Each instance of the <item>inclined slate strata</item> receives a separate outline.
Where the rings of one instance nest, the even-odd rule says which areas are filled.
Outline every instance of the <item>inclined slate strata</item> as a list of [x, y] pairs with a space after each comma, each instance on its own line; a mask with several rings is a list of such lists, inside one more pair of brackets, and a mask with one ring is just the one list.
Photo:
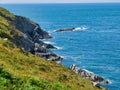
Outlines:
[[[9, 18], [4, 15], [0, 14], [0, 16], [4, 17], [7, 20], [11, 23], [11, 27], [12, 25], [17, 29], [14, 29], [19, 31], [17, 32], [20, 32], [21, 35], [20, 36], [16, 36], [18, 37], [14, 40], [9, 40], [11, 41], [19, 47], [36, 55], [46, 59], [48, 60], [57, 61], [64, 59], [62, 58], [49, 50], [47, 50], [52, 48], [53, 50], [53, 48], [55, 49], [57, 48], [50, 44], [47, 44], [41, 41], [43, 39], [49, 39], [53, 37], [51, 36], [47, 33], [47, 32], [42, 29], [41, 28], [38, 24], [25, 17], [21, 16], [19, 16], [15, 15], [15, 19], [13, 19], [13, 20]], [[11, 34], [14, 33], [14, 30], [11, 33]]]
[[27, 18], [20, 16], [16, 16], [16, 18], [13, 22], [15, 26], [16, 24], [16, 28], [18, 28], [18, 29], [22, 34], [23, 37], [21, 38], [21, 42], [24, 42], [19, 46], [21, 47], [28, 51], [29, 51], [36, 55], [44, 58], [48, 60], [57, 61], [64, 59], [59, 56], [55, 54], [49, 50], [48, 49], [52, 48], [56, 49], [57, 48], [50, 44], [47, 44], [41, 41], [43, 39], [48, 39], [52, 38], [46, 31], [42, 30], [40, 26], [36, 23], [32, 21]]

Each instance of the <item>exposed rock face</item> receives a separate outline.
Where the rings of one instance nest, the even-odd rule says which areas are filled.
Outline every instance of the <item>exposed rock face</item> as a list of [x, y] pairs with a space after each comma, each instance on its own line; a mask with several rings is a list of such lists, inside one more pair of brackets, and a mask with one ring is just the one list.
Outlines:
[[70, 66], [71, 70], [85, 78], [89, 78], [89, 79], [93, 80], [93, 85], [95, 86], [100, 85], [100, 83], [104, 82], [105, 84], [109, 84], [110, 82], [104, 78], [95, 74], [94, 73], [89, 71], [85, 69], [78, 68], [74, 63], [72, 66], [71, 64], [71, 68]]
[[[0, 26], [1, 24], [0, 28], [1, 32], [0, 33], [0, 37], [5, 38], [6, 38], [12, 42], [12, 43], [21, 48], [24, 50], [28, 51], [36, 55], [44, 58], [48, 60], [50, 60], [57, 61], [62, 59], [61, 57], [55, 54], [49, 50], [48, 49], [52, 48], [56, 49], [57, 48], [50, 44], [47, 44], [41, 41], [43, 39], [48, 39], [52, 38], [47, 32], [42, 29], [41, 28], [38, 24], [34, 22], [27, 18], [20, 16], [15, 15], [11, 13], [3, 8], [0, 7]], [[1, 29], [4, 28], [6, 29]], [[5, 31], [2, 31], [3, 30]]]
[[42, 30], [38, 24], [24, 17], [20, 16], [16, 16], [15, 20], [12, 21], [13, 23], [19, 31], [20, 33], [21, 31], [21, 37], [20, 35], [19, 42], [21, 42], [17, 45], [23, 49], [28, 51], [38, 56], [45, 58], [45, 59], [55, 61], [61, 60], [63, 59], [59, 56], [48, 50], [48, 49], [52, 48], [56, 48], [53, 45], [49, 44], [47, 44], [41, 41], [43, 39], [48, 39], [52, 38], [46, 31]]
[[20, 16], [16, 16], [16, 18], [14, 22], [17, 26], [18, 29], [22, 31], [22, 32], [27, 34], [34, 38], [43, 39], [47, 39], [52, 38], [46, 31], [42, 30], [38, 24], [32, 21], [27, 18]]

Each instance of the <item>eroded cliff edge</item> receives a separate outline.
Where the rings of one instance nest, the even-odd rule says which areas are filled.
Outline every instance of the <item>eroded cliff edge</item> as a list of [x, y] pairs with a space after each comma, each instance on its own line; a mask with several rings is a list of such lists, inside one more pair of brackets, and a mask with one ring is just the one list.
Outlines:
[[[8, 27], [12, 29], [13, 30], [9, 30], [9, 34], [4, 33], [6, 34], [5, 35], [3, 34], [0, 35], [2, 37], [7, 38], [13, 42], [14, 44], [18, 46], [24, 50], [28, 51], [36, 55], [48, 60], [57, 61], [62, 60], [62, 58], [49, 50], [48, 49], [52, 48], [56, 48], [53, 45], [44, 43], [43, 41], [42, 43], [42, 39], [49, 39], [53, 37], [51, 36], [39, 26], [40, 25], [36, 23], [25, 17], [21, 16], [14, 15], [10, 13], [6, 10], [2, 8], [0, 8], [2, 12], [0, 12], [0, 17], [1, 17], [6, 20], [7, 20], [6, 23], [7, 21], [7, 26], [4, 27]], [[7, 13], [7, 15], [4, 14]], [[15, 34], [20, 34], [18, 35]], [[12, 36], [14, 37], [11, 37]]]
[[[44, 32], [45, 33], [42, 29], [40, 29], [39, 25], [24, 17], [18, 16], [16, 16], [12, 14], [6, 10], [2, 8], [0, 8], [0, 82], [0, 90], [16, 90], [20, 89], [24, 90], [28, 90], [32, 89], [37, 90], [83, 90], [105, 90], [105, 88], [93, 86], [91, 80], [87, 79], [84, 78], [79, 75], [75, 74], [73, 71], [68, 68], [64, 66], [51, 61], [44, 60], [44, 59], [36, 56], [28, 52], [36, 53], [36, 55], [38, 50], [41, 56], [40, 50], [43, 54], [45, 54], [44, 58], [46, 58], [47, 56], [46, 54], [48, 54], [48, 57], [49, 60], [49, 56], [53, 56], [53, 58], [60, 57], [47, 50], [47, 48], [53, 48], [55, 47], [44, 43], [40, 40], [45, 38], [45, 36], [38, 36], [40, 31]], [[45, 34], [47, 35], [46, 39], [51, 38], [48, 33]], [[30, 26], [32, 29], [29, 28]], [[32, 30], [29, 32], [27, 31]], [[34, 35], [35, 37], [31, 36]], [[28, 28], [24, 28], [27, 27], [29, 27]]]

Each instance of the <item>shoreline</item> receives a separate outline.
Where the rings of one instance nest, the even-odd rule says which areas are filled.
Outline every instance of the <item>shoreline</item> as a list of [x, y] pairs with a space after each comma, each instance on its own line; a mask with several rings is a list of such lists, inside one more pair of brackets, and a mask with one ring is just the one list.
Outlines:
[[[9, 18], [4, 17], [6, 18], [5, 19], [9, 21], [10, 19], [10, 22], [14, 25], [12, 26], [16, 26], [15, 29], [18, 33], [19, 31], [20, 36], [21, 37], [17, 36], [13, 39], [10, 40], [8, 37], [7, 40], [9, 41], [16, 45], [16, 46], [20, 48], [24, 51], [30, 52], [31, 53], [37, 56], [39, 56], [49, 61], [49, 60], [52, 61], [59, 61], [63, 59], [63, 58], [55, 53], [51, 52], [48, 48], [50, 48], [47, 43], [46, 45], [43, 41], [42, 43], [42, 39], [50, 39], [51, 36], [48, 35], [50, 34], [42, 29], [41, 28], [36, 22], [32, 21], [27, 18], [20, 16], [15, 16], [15, 18], [11, 18], [14, 20], [11, 20], [10, 16]], [[66, 67], [69, 72], [71, 72], [72, 73], [71, 69], [70, 71], [69, 70], [66, 66], [63, 67]], [[63, 76], [62, 78], [64, 79], [64, 76], [66, 77], [66, 73], [65, 76], [64, 74], [62, 74]], [[6, 37], [2, 37], [5, 39], [6, 41]], [[50, 46], [51, 46], [55, 47], [54, 46], [50, 44]], [[67, 76], [68, 78], [69, 76], [69, 75]], [[14, 41], [19, 41], [17, 42]], [[12, 34], [14, 34], [13, 32]], [[46, 60], [45, 62], [47, 62]], [[68, 79], [67, 77], [66, 79]], [[41, 67], [41, 64], [40, 65]], [[44, 71], [44, 68], [43, 69]]]

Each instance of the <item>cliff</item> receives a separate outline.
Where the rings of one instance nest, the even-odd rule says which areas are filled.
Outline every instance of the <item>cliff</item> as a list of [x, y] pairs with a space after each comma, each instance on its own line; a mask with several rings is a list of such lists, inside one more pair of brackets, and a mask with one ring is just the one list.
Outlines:
[[[105, 90], [104, 88], [100, 87], [94, 87], [92, 84], [91, 80], [83, 78], [80, 76], [74, 73], [73, 71], [66, 67], [51, 61], [48, 61], [44, 59], [43, 58], [54, 60], [54, 58], [59, 58], [60, 60], [60, 57], [48, 50], [46, 49], [49, 48], [54, 48], [54, 46], [46, 44], [41, 41], [41, 39], [48, 39], [52, 37], [46, 32], [41, 29], [39, 25], [32, 21], [24, 17], [18, 16], [16, 16], [12, 14], [8, 11], [3, 8], [0, 8], [0, 90], [19, 90], [17, 89], [24, 90]], [[40, 57], [36, 56], [37, 54], [41, 56]]]
[[[48, 50], [50, 48], [56, 48], [53, 45], [49, 44], [47, 44], [41, 41], [43, 39], [48, 39], [52, 38], [46, 31], [42, 30], [40, 26], [36, 23], [27, 18], [21, 16], [17, 16], [10, 13], [6, 10], [5, 11], [2, 7], [0, 10], [1, 10], [0, 14], [1, 20], [1, 25], [3, 24], [3, 20], [7, 23], [3, 25], [5, 26], [4, 27], [9, 28], [10, 29], [6, 32], [10, 32], [8, 33], [4, 32], [4, 35], [3, 32], [0, 34], [1, 37], [6, 38], [7, 38], [16, 45], [23, 49], [32, 53], [38, 56], [45, 58], [45, 59], [55, 61], [61, 60], [63, 59], [59, 56]], [[2, 29], [3, 27], [3, 26], [1, 26]], [[6, 15], [7, 12], [7, 17]]]

